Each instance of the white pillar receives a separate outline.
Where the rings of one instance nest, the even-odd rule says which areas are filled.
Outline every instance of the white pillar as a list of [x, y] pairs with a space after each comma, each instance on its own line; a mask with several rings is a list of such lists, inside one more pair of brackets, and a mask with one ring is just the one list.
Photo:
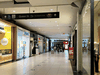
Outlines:
[[77, 16], [77, 71], [80, 72], [81, 70], [81, 73], [83, 69], [82, 64], [82, 29], [83, 31], [82, 24], [82, 16], [78, 14], [80, 13], [78, 11]]

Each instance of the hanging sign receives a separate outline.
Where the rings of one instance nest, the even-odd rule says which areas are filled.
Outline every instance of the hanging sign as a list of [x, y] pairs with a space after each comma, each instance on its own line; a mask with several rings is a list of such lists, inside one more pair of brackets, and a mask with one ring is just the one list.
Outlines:
[[2, 15], [2, 19], [10, 20], [15, 19], [39, 19], [52, 18], [59, 18], [59, 12], [48, 12], [44, 13], [29, 13], [25, 14], [27, 13], [23, 14], [4, 14]]
[[64, 41], [66, 42], [63, 42], [63, 44], [68, 44], [68, 41]]
[[74, 47], [69, 47], [69, 59], [73, 59], [74, 51]]

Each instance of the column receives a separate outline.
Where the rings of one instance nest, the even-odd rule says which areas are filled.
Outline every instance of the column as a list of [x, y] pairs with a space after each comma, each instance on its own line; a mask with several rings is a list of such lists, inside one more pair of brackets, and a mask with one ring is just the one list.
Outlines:
[[77, 15], [77, 72], [82, 72], [83, 69], [82, 64], [82, 29], [83, 31], [82, 26], [82, 18], [80, 14], [78, 12]]

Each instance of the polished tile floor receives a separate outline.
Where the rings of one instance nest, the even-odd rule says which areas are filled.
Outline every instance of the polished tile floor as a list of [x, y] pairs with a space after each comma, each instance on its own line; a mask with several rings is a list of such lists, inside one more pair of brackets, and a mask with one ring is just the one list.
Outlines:
[[40, 54], [42, 55], [37, 55], [33, 57], [28, 58], [26, 59], [11, 63], [1, 65], [0, 68], [0, 75], [73, 75], [71, 64], [69, 60], [68, 59], [68, 51], [65, 51], [63, 54], [62, 52], [58, 54], [59, 53], [52, 54], [48, 52], [49, 53]]

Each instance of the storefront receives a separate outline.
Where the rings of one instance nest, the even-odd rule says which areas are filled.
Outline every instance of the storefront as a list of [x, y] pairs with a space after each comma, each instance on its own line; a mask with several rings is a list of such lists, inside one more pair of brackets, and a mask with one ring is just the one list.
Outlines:
[[12, 39], [13, 31], [13, 27], [16, 25], [12, 25], [8, 22], [4, 21], [5, 20], [0, 19], [0, 63], [9, 62], [7, 61], [12, 61], [13, 59], [13, 37]]
[[30, 36], [30, 57], [33, 56], [34, 44], [34, 35], [31, 31]]
[[49, 39], [47, 39], [46, 45], [47, 47], [46, 46], [47, 49], [47, 53], [49, 50]]
[[68, 50], [69, 44], [68, 46], [68, 41], [64, 41], [66, 42], [63, 42], [64, 46], [64, 50]]
[[39, 35], [38, 36], [38, 41], [39, 53], [43, 53], [43, 37]]
[[19, 27], [17, 27], [17, 47], [16, 58], [17, 60], [23, 58], [29, 57], [30, 53], [30, 31], [24, 29]]

